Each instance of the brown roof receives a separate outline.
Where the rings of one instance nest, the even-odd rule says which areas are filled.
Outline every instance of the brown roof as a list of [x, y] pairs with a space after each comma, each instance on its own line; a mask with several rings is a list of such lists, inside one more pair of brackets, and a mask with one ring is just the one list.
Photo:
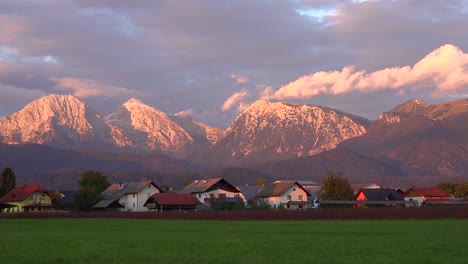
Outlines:
[[295, 184], [306, 192], [307, 196], [308, 196], [312, 195], [298, 183], [293, 181], [289, 182], [281, 182], [269, 184], [264, 187], [257, 195], [256, 197], [264, 197], [281, 196], [287, 191]]
[[451, 195], [443, 190], [439, 188], [435, 187], [431, 187], [433, 188], [412, 188], [408, 189], [405, 193], [405, 196], [412, 197], [415, 195], [417, 196], [432, 197], [451, 197]]
[[151, 184], [155, 186], [162, 193], [162, 189], [151, 181], [140, 181], [142, 182], [120, 183], [115, 183], [111, 185], [105, 190], [101, 193], [101, 197], [102, 196], [104, 200], [117, 200], [121, 198], [123, 196], [127, 194], [134, 194], [138, 193], [149, 185]]
[[221, 189], [237, 193], [241, 192], [234, 186], [222, 178], [212, 178], [214, 179], [210, 179], [196, 180], [194, 181], [188, 185], [182, 190], [181, 189], [180, 193], [201, 193], [210, 191], [216, 189]]
[[0, 198], [0, 202], [20, 202], [25, 200], [31, 195], [36, 192], [42, 192], [47, 194], [52, 198], [50, 199], [55, 199], [54, 195], [46, 189], [43, 187], [39, 185], [28, 185], [30, 186], [22, 185], [24, 186], [17, 187], [13, 189], [8, 192], [3, 196]]
[[156, 203], [160, 205], [166, 205], [164, 206], [173, 205], [194, 205], [192, 206], [200, 205], [201, 203], [194, 195], [187, 193], [156, 193], [151, 196], [148, 199], [145, 203], [145, 205], [148, 203]]

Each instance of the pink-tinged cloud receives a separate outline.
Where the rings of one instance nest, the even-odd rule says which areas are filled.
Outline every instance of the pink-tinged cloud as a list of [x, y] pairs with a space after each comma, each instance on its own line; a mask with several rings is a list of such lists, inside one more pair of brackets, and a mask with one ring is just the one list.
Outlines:
[[21, 20], [17, 18], [5, 16], [0, 16], [0, 44], [4, 44], [11, 43], [15, 40], [17, 36], [25, 32], [27, 28]]
[[236, 83], [237, 85], [242, 84], [248, 83], [251, 80], [248, 77], [234, 74], [232, 74], [231, 73], [230, 78], [236, 80]]
[[130, 93], [126, 88], [117, 87], [110, 85], [101, 83], [97, 81], [93, 80], [82, 79], [76, 78], [68, 78], [70, 77], [61, 78], [51, 77], [50, 80], [56, 82], [55, 89], [62, 91], [71, 91], [74, 96], [81, 98], [85, 98], [99, 96], [115, 97], [116, 95], [120, 95]]
[[283, 86], [276, 91], [270, 88], [265, 89], [262, 93], [262, 97], [272, 99], [297, 98], [309, 98], [321, 94], [342, 94], [355, 91], [364, 92], [369, 92], [387, 89], [394, 89], [401, 93], [405, 90], [412, 90], [427, 89], [431, 90], [433, 96], [453, 95], [457, 93], [467, 93], [468, 89], [468, 55], [455, 46], [448, 44], [435, 50], [422, 59], [413, 66], [406, 66], [402, 67], [388, 68], [370, 73], [364, 70], [357, 70], [352, 66], [344, 67], [341, 71], [317, 72], [309, 75], [303, 76], [292, 82]]
[[243, 100], [244, 100], [250, 96], [249, 92], [246, 90], [244, 89], [240, 91], [236, 93], [235, 93], [231, 96], [223, 103], [222, 107], [222, 111], [225, 112], [231, 109], [237, 105], [238, 104], [239, 104], [237, 110], [240, 111], [241, 111], [243, 107], [247, 107], [246, 106], [243, 102]]

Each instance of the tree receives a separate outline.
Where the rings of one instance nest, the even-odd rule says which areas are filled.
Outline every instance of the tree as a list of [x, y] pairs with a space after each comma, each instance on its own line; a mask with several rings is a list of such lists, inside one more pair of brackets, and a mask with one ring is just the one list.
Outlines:
[[319, 200], [354, 200], [354, 192], [351, 186], [348, 182], [346, 178], [344, 178], [342, 172], [328, 172], [326, 178], [323, 179], [322, 187], [319, 192], [318, 195]]
[[464, 200], [468, 200], [468, 183], [458, 183], [460, 184], [456, 184], [455, 190], [454, 192], [454, 196], [458, 198], [463, 198]]
[[79, 182], [79, 188], [75, 196], [75, 206], [80, 210], [85, 211], [89, 211], [92, 207], [94, 205], [101, 200], [100, 193], [106, 189], [110, 185], [107, 179], [108, 177], [101, 172], [91, 171], [89, 170], [81, 174]]
[[445, 191], [450, 194], [454, 194], [455, 192], [456, 184], [451, 182], [440, 182], [435, 186]]
[[11, 168], [7, 167], [2, 171], [2, 173], [0, 179], [0, 197], [1, 197], [8, 192], [16, 187], [16, 179], [15, 174]]
[[265, 186], [266, 184], [266, 180], [263, 178], [260, 177], [256, 179], [255, 184], [257, 186]]

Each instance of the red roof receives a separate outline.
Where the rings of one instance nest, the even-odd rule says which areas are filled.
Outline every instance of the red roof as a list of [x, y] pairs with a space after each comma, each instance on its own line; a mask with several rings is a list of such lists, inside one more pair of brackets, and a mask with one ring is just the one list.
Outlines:
[[145, 205], [148, 203], [156, 203], [160, 205], [192, 205], [197, 206], [195, 205], [200, 205], [201, 203], [194, 195], [187, 193], [155, 193], [149, 197]]
[[433, 188], [411, 188], [406, 192], [405, 196], [413, 196], [413, 194], [415, 194], [419, 196], [430, 197], [451, 197], [451, 195], [443, 190], [439, 188], [435, 187], [431, 187]]
[[30, 195], [36, 192], [42, 192], [46, 193], [53, 199], [55, 198], [54, 197], [48, 190], [43, 187], [39, 185], [32, 185], [28, 186], [24, 185], [24, 186], [17, 187], [13, 189], [8, 192], [3, 196], [0, 198], [0, 202], [18, 202], [26, 200]]

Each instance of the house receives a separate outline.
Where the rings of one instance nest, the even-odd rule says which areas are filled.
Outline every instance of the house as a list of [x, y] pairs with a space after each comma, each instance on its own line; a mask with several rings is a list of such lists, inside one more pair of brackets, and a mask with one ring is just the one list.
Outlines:
[[250, 204], [254, 201], [255, 197], [263, 188], [262, 186], [252, 186], [246, 185], [244, 186], [237, 186], [241, 193], [240, 192], [240, 197], [245, 201], [245, 205], [246, 207], [250, 207]]
[[[362, 189], [357, 192], [356, 201], [369, 201], [372, 203], [365, 203], [357, 204], [353, 207], [361, 208], [368, 207], [379, 207], [383, 206], [402, 207], [403, 205], [401, 202], [405, 201], [398, 191], [394, 189]], [[399, 201], [396, 203], [390, 203], [387, 201]]]
[[37, 212], [48, 211], [52, 210], [61, 209], [61, 206], [53, 205], [52, 202], [56, 197], [49, 191], [43, 187], [39, 185], [22, 185], [24, 186], [17, 187], [11, 190], [4, 195], [0, 199], [0, 212]]
[[[101, 194], [102, 200], [92, 207], [96, 210], [116, 210], [132, 212], [141, 212], [148, 211], [148, 208], [144, 206], [145, 203], [151, 195], [162, 192], [161, 188], [151, 181], [140, 181], [142, 182], [120, 183], [115, 183], [111, 185], [105, 190]], [[122, 207], [118, 206], [115, 202], [121, 205]]]
[[[318, 208], [318, 204], [317, 202], [318, 196], [318, 192], [319, 192], [321, 188], [321, 184], [318, 183], [313, 181], [303, 181], [297, 180], [299, 181], [295, 181], [298, 183], [311, 194], [308, 196], [309, 206], [314, 208]], [[287, 182], [291, 182], [291, 180], [278, 180], [273, 183]]]
[[215, 198], [233, 200], [228, 198], [240, 198], [240, 190], [222, 178], [214, 178], [212, 179], [195, 180], [179, 192], [182, 193], [189, 193], [197, 197], [200, 202], [204, 203], [209, 204], [211, 198]]
[[406, 205], [409, 206], [421, 206], [427, 201], [445, 201], [450, 200], [454, 197], [448, 193], [441, 189], [436, 187], [426, 188], [419, 188], [413, 187], [411, 188], [410, 188], [405, 192], [404, 197], [405, 201], [415, 201], [418, 203], [414, 205], [412, 204]]
[[193, 211], [197, 210], [197, 206], [201, 205], [201, 203], [194, 195], [187, 193], [156, 193], [151, 195], [145, 203], [144, 206], [148, 208], [149, 210], [164, 211], [176, 210], [177, 211], [186, 211], [188, 210]]
[[281, 208], [283, 207], [287, 209], [303, 209], [307, 208], [308, 202], [308, 198], [311, 194], [301, 185], [296, 181], [292, 181], [288, 182], [278, 182], [266, 185], [256, 196], [257, 201], [261, 202], [265, 202], [274, 208]]

